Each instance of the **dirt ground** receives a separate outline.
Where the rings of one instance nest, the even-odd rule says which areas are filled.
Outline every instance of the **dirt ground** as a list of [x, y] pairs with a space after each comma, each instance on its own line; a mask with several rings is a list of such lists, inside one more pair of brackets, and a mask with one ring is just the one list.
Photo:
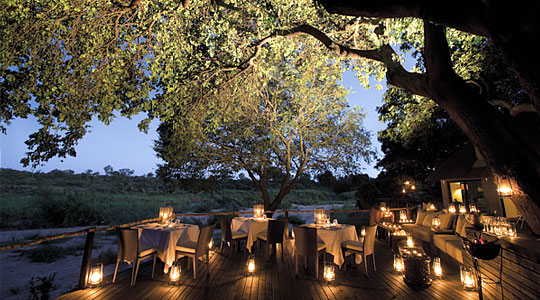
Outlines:
[[[31, 262], [26, 252], [36, 246], [20, 249], [0, 252], [0, 299], [9, 300], [29, 299], [29, 281], [34, 277], [48, 277], [55, 273], [54, 284], [58, 287], [51, 292], [51, 298], [58, 296], [76, 287], [78, 283], [82, 259], [82, 251], [77, 252], [76, 255], [68, 255], [51, 263], [39, 263]], [[74, 227], [72, 228], [41, 229], [6, 231], [0, 231], [0, 243], [15, 243], [28, 239], [33, 240], [38, 238], [66, 232], [73, 232], [86, 227]], [[116, 235], [110, 235], [96, 234], [94, 243], [98, 245], [98, 248], [93, 250], [92, 257], [97, 257], [100, 252], [111, 250], [116, 251], [117, 247]], [[84, 244], [85, 240], [85, 234], [77, 237], [58, 240], [52, 244], [63, 247], [73, 244]], [[104, 276], [109, 276], [113, 274], [114, 270], [114, 264], [104, 266]], [[307, 223], [313, 222], [313, 214], [298, 214]], [[312, 210], [317, 207], [305, 206], [299, 206], [293, 205], [292, 210]], [[331, 205], [316, 206], [331, 210]], [[131, 267], [126, 264], [121, 264], [121, 269]], [[335, 209], [340, 206], [334, 206]]]

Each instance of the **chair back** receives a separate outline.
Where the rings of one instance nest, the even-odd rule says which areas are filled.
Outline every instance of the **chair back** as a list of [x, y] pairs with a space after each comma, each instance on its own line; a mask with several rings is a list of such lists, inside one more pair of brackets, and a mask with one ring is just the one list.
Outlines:
[[220, 219], [220, 223], [222, 234], [222, 240], [226, 242], [230, 242], [232, 241], [231, 222], [228, 218], [222, 218]]
[[376, 225], [374, 226], [370, 226], [366, 228], [366, 231], [364, 239], [364, 255], [369, 255], [374, 253], [374, 244], [377, 226]]
[[212, 226], [203, 226], [201, 230], [198, 238], [196, 252], [196, 257], [198, 257], [206, 254], [209, 250], [209, 244], [211, 237], [212, 239], [214, 228], [215, 230], [215, 225], [210, 225]]
[[269, 220], [268, 222], [267, 237], [267, 241], [269, 244], [282, 243], [283, 243], [283, 238], [286, 226], [287, 226], [287, 220], [283, 219], [284, 220]]
[[133, 262], [137, 260], [139, 249], [139, 238], [137, 229], [123, 228], [117, 228], [118, 244], [118, 258], [123, 261]]
[[299, 227], [294, 227], [293, 232], [295, 236], [295, 250], [297, 255], [312, 256], [318, 256], [317, 237], [317, 228]]

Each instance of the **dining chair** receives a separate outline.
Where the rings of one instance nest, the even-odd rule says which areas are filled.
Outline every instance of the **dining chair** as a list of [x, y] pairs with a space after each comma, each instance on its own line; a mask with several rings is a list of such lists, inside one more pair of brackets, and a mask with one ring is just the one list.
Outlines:
[[216, 225], [202, 227], [196, 242], [192, 241], [188, 241], [180, 244], [176, 246], [176, 260], [181, 256], [186, 256], [193, 260], [193, 274], [195, 280], [197, 277], [197, 272], [198, 258], [202, 256], [206, 255], [206, 259], [209, 265], [209, 243]]
[[323, 257], [323, 264], [325, 260], [326, 248], [325, 243], [318, 243], [317, 230], [316, 228], [301, 227], [297, 226], [293, 228], [293, 233], [295, 237], [295, 254], [296, 270], [296, 274], [298, 277], [299, 270], [298, 266], [299, 260], [299, 256], [304, 256], [304, 268], [307, 268], [307, 263], [308, 257], [315, 257], [315, 274], [318, 278], [319, 262], [319, 257], [322, 253]]
[[232, 250], [235, 246], [237, 251], [238, 251], [241, 239], [247, 241], [247, 233], [242, 232], [238, 231], [231, 231], [231, 221], [227, 218], [220, 219], [220, 224], [222, 232], [221, 244], [220, 247], [220, 253], [223, 254], [223, 249], [226, 245], [229, 249], [229, 257], [233, 256], [232, 255]]
[[374, 250], [374, 244], [377, 227], [377, 225], [366, 227], [365, 233], [364, 240], [360, 241], [349, 240], [342, 242], [341, 246], [344, 253], [345, 258], [347, 258], [347, 253], [357, 254], [362, 255], [362, 260], [364, 264], [365, 275], [367, 276], [367, 262], [366, 258], [370, 255], [372, 256], [373, 268], [375, 272], [376, 270]]
[[283, 238], [285, 233], [285, 228], [287, 228], [287, 220], [283, 219], [284, 220], [269, 220], [267, 230], [261, 232], [257, 235], [257, 239], [266, 243], [265, 252], [266, 260], [268, 260], [269, 254], [268, 256], [269, 250], [270, 245], [275, 245], [276, 249], [276, 257], [277, 255], [277, 244], [280, 244], [281, 251], [281, 255], [282, 261], [284, 256]]
[[120, 261], [131, 263], [133, 263], [130, 286], [134, 286], [136, 281], [140, 262], [152, 257], [153, 257], [152, 278], [154, 278], [154, 274], [157, 255], [157, 248], [147, 248], [141, 249], [139, 243], [139, 235], [137, 229], [123, 228], [117, 228], [118, 244], [118, 251], [117, 260], [112, 282], [114, 283], [115, 281]]

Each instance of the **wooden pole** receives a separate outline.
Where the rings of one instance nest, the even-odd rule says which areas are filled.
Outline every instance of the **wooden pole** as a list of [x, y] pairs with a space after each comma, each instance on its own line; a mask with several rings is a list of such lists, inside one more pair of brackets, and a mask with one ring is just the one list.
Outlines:
[[87, 284], [87, 280], [88, 274], [90, 268], [92, 251], [95, 233], [95, 227], [87, 228], [87, 233], [84, 251], [83, 255], [80, 275], [79, 282], [79, 288], [82, 289], [86, 288]]

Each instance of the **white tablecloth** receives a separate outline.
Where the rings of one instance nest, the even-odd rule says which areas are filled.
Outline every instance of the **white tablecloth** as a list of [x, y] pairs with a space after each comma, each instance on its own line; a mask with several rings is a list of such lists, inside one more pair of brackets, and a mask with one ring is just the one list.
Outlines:
[[268, 219], [261, 220], [252, 218], [245, 218], [239, 217], [233, 219], [231, 223], [231, 230], [236, 231], [243, 232], [247, 234], [247, 238], [246, 247], [250, 253], [252, 246], [257, 239], [257, 235], [261, 232], [267, 230], [268, 224]]
[[172, 227], [168, 227], [155, 223], [151, 223], [135, 227], [138, 229], [139, 237], [139, 244], [141, 248], [156, 247], [158, 250], [158, 257], [165, 263], [164, 272], [167, 273], [172, 264], [175, 260], [176, 245], [182, 243], [189, 241], [197, 241], [199, 234], [199, 228], [197, 225], [185, 224], [177, 224]]
[[[325, 227], [327, 226], [320, 226], [313, 224], [302, 225], [304, 226], [317, 228], [318, 239], [326, 245], [326, 252], [333, 255], [335, 264], [341, 267], [344, 262], [344, 258], [341, 243], [347, 240], [351, 240], [358, 241], [358, 238], [355, 227], [352, 225], [340, 224], [340, 225]], [[360, 255], [356, 255], [356, 263], [361, 263], [361, 259], [362, 259]]]

